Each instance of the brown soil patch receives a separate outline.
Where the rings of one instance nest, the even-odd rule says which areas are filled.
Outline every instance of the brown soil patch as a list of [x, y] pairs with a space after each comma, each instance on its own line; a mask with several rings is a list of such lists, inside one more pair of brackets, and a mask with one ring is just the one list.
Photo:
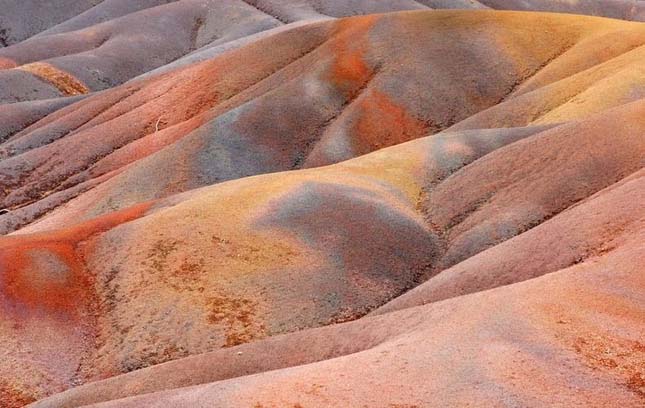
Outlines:
[[254, 317], [256, 310], [257, 302], [245, 298], [226, 296], [225, 295], [212, 297], [209, 303], [211, 311], [208, 317], [208, 321], [213, 324], [224, 324], [226, 327], [226, 341], [223, 347], [230, 347], [245, 343], [255, 339], [260, 338], [264, 330], [261, 324], [254, 323]]
[[590, 335], [577, 337], [573, 344], [575, 351], [584, 357], [587, 365], [595, 369], [607, 370], [614, 372], [624, 379], [624, 385], [631, 391], [645, 399], [645, 366], [642, 364], [645, 359], [645, 344], [638, 342], [623, 340], [610, 339], [603, 336], [590, 334]]

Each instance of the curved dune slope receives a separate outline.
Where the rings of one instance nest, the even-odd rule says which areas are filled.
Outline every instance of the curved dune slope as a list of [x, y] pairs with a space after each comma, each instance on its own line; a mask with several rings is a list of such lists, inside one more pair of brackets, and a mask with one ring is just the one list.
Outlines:
[[[69, 8], [24, 22], [33, 2], [7, 9], [12, 23], [0, 22], [0, 168], [0, 407], [73, 407], [259, 407], [610, 406], [641, 407], [645, 399], [645, 222], [645, 28], [643, 11], [636, 1], [475, 1], [143, 0], [67, 1]], [[566, 14], [491, 9], [558, 11]]]

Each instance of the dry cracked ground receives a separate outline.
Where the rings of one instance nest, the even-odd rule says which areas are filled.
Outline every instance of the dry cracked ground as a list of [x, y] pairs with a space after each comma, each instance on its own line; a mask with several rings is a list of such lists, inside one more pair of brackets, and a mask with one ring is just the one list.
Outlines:
[[54, 0], [0, 0], [0, 407], [126, 407], [384, 407], [641, 407], [645, 405], [645, 2], [632, 0]]

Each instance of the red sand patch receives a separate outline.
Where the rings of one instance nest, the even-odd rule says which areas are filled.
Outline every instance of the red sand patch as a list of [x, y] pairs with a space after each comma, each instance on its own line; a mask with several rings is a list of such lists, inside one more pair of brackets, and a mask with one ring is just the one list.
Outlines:
[[429, 131], [428, 126], [422, 121], [414, 117], [401, 106], [397, 104], [386, 94], [376, 90], [370, 90], [370, 94], [360, 101], [360, 116], [354, 128], [354, 149], [359, 154], [363, 154], [383, 148], [415, 139], [426, 135]]
[[[143, 203], [125, 210], [109, 214], [68, 229], [39, 234], [9, 237], [0, 241], [0, 268], [3, 272], [0, 282], [0, 291], [3, 295], [3, 304], [15, 311], [41, 310], [58, 316], [75, 319], [80, 318], [80, 312], [91, 300], [91, 278], [85, 271], [80, 244], [92, 236], [108, 230], [116, 226], [140, 217], [150, 208], [151, 203]], [[43, 268], [42, 259], [51, 264], [52, 268]], [[36, 259], [41, 256], [40, 264]]]
[[[33, 309], [40, 309], [55, 313], [63, 313], [67, 316], [76, 314], [76, 305], [87, 299], [86, 288], [89, 283], [83, 273], [82, 263], [77, 257], [74, 246], [68, 242], [42, 242], [36, 241], [22, 243], [0, 254], [0, 263], [5, 266], [5, 275], [0, 287], [6, 301], [14, 305], [18, 305]], [[58, 269], [52, 276], [42, 269], [34, 260], [35, 253], [40, 253], [50, 258], [52, 262], [59, 264]]]
[[625, 386], [640, 397], [645, 399], [645, 369], [641, 364], [645, 359], [645, 346], [643, 343], [624, 340], [610, 339], [604, 336], [590, 333], [585, 336], [580, 336], [575, 339], [573, 346], [576, 352], [584, 357], [587, 364], [595, 369], [600, 369], [613, 371], [624, 379]]
[[[366, 46], [365, 41], [366, 35], [378, 18], [374, 16], [366, 16], [368, 17], [355, 18], [342, 21], [338, 23], [337, 33], [335, 33], [335, 40], [331, 46], [335, 53], [335, 57], [334, 62], [331, 68], [330, 79], [333, 84], [344, 92], [346, 92], [349, 99], [353, 99], [362, 86], [371, 78], [374, 73], [372, 69], [367, 65], [364, 59], [365, 50]], [[363, 39], [358, 42], [357, 39]]]

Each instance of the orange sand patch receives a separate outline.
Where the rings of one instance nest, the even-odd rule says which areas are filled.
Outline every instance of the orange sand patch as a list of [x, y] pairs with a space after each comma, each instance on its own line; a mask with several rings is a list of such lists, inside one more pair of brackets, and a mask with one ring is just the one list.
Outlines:
[[[355, 18], [341, 21], [338, 25], [336, 39], [331, 46], [335, 54], [334, 62], [331, 69], [330, 80], [339, 88], [348, 94], [349, 99], [353, 99], [360, 87], [368, 81], [374, 73], [364, 60], [364, 56], [366, 45], [364, 40], [368, 32], [377, 20], [376, 16], [366, 16], [368, 17]], [[357, 39], [364, 39], [358, 42]]]
[[69, 96], [84, 94], [90, 93], [90, 89], [80, 81], [68, 73], [61, 70], [47, 63], [41, 62], [37, 62], [21, 66], [18, 69], [29, 72], [50, 83], [60, 90], [64, 95]]

